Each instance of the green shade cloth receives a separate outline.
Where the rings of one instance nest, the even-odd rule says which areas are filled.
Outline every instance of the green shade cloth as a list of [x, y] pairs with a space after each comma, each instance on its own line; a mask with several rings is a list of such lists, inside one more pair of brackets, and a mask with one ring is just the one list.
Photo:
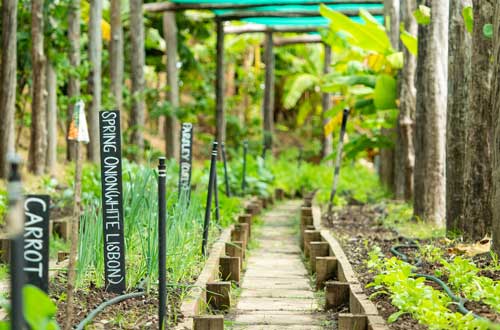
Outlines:
[[[249, 18], [241, 19], [242, 22], [252, 23], [265, 25], [270, 26], [295, 26], [320, 27], [325, 27], [329, 25], [329, 20], [323, 17], [300, 17], [290, 18], [268, 17], [257, 17], [253, 18]], [[360, 17], [351, 17], [352, 20], [359, 23], [365, 23]], [[379, 23], [383, 24], [384, 20], [383, 16], [374, 16]]]
[[[273, 0], [274, 6], [258, 6], [271, 2], [268, 0], [171, 0], [171, 2], [181, 4], [199, 4], [248, 5], [253, 6], [248, 8], [222, 9], [213, 10], [215, 15], [222, 15], [234, 13], [239, 13], [247, 11], [280, 12], [308, 11], [309, 10], [319, 12], [319, 5], [310, 3], [317, 0]], [[316, 17], [259, 17], [243, 18], [239, 21], [250, 23], [260, 24], [272, 27], [273, 26], [310, 27], [325, 27], [329, 25], [329, 20], [321, 16]], [[340, 4], [331, 4], [327, 7], [338, 11], [367, 9], [368, 10], [379, 10], [384, 8], [383, 4], [371, 3], [356, 3], [348, 4], [342, 3]], [[363, 20], [359, 17], [351, 17], [352, 21], [363, 23]], [[376, 20], [382, 24], [384, 20], [383, 16], [375, 16]], [[294, 2], [294, 6], [289, 4]]]
[[[181, 4], [225, 4], [248, 5], [253, 5], [257, 6], [271, 2], [268, 0], [171, 0], [171, 2]], [[316, 2], [318, 1], [312, 0], [276, 0], [272, 2], [277, 5], [286, 3], [291, 4], [289, 3], [294, 3], [300, 5]]]
[[[282, 12], [307, 11], [319, 12], [321, 6], [317, 5], [281, 5], [279, 6], [260, 6], [252, 7], [248, 9], [219, 9], [212, 11], [217, 15], [221, 15], [239, 12], [244, 12], [249, 10], [258, 12], [263, 11], [271, 12], [269, 11]], [[383, 4], [369, 4], [343, 4], [327, 5], [330, 9], [338, 11], [353, 10], [358, 10], [362, 9], [369, 10], [383, 10]]]

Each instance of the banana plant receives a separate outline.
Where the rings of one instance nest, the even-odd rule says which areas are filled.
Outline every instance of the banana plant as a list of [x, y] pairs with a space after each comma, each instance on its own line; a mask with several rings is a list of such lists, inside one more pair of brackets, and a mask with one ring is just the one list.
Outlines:
[[[321, 6], [320, 11], [322, 15], [330, 20], [330, 27], [323, 35], [325, 42], [331, 46], [334, 56], [333, 72], [325, 77], [322, 86], [323, 91], [338, 95], [337, 103], [326, 115], [330, 120], [325, 126], [325, 134], [331, 134], [340, 124], [341, 115], [343, 107], [349, 107], [355, 115], [353, 119], [356, 130], [354, 137], [346, 146], [346, 153], [352, 157], [366, 149], [382, 148], [391, 146], [391, 140], [379, 134], [382, 127], [394, 127], [398, 109], [397, 76], [398, 72], [403, 66], [403, 53], [393, 49], [388, 35], [384, 26], [365, 10], [360, 10], [359, 15], [363, 22], [358, 23], [341, 13], [333, 10], [325, 6]], [[401, 27], [401, 39], [412, 53], [416, 53], [416, 39]]]

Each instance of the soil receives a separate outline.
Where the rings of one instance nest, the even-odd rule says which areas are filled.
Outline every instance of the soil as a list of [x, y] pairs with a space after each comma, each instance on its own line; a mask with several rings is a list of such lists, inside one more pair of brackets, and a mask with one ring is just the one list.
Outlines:
[[[373, 281], [374, 275], [366, 266], [367, 254], [376, 246], [380, 247], [383, 254], [389, 258], [393, 256], [389, 249], [393, 246], [399, 244], [409, 243], [407, 239], [401, 236], [395, 231], [384, 227], [379, 220], [385, 211], [381, 206], [351, 205], [339, 210], [335, 214], [333, 222], [323, 219], [323, 225], [331, 228], [333, 234], [337, 237], [350, 261], [365, 292], [369, 296], [377, 290], [365, 286]], [[496, 322], [500, 322], [500, 315], [484, 304], [476, 302], [468, 302], [465, 307], [481, 316]], [[407, 330], [427, 329], [407, 314], [400, 316], [397, 321], [388, 325], [390, 329]], [[384, 295], [377, 295], [372, 300], [377, 307], [381, 315], [386, 319], [398, 309], [392, 305], [388, 296]], [[431, 244], [448, 252], [450, 241], [443, 239], [435, 240], [419, 240], [420, 245]], [[433, 274], [441, 265], [424, 262], [419, 269], [419, 273]], [[483, 255], [473, 258], [477, 265], [481, 267], [491, 264], [491, 257]], [[500, 279], [500, 271], [489, 271], [483, 271], [479, 274], [496, 280]], [[411, 262], [414, 249], [404, 249], [400, 251], [408, 254]], [[437, 290], [442, 289], [433, 282], [427, 282]], [[451, 258], [455, 255], [445, 252], [445, 258]], [[440, 277], [446, 283], [446, 278]]]
[[[120, 329], [137, 330], [158, 328], [158, 303], [157, 292], [151, 291], [138, 298], [130, 299], [121, 302], [108, 307], [95, 318], [85, 329], [93, 330], [110, 329]], [[75, 315], [74, 326], [80, 322], [94, 309], [102, 303], [115, 297], [116, 294], [107, 293], [103, 288], [98, 288], [92, 285], [89, 288], [76, 290], [75, 298]], [[50, 292], [54, 302], [56, 301], [58, 309], [57, 320], [60, 325], [64, 324], [65, 317], [66, 301], [60, 297], [66, 297], [66, 292], [65, 277], [59, 275], [50, 285]], [[179, 320], [175, 319], [175, 315], [180, 315], [181, 290], [169, 290], [168, 295], [167, 315], [169, 316], [169, 328], [175, 326]]]

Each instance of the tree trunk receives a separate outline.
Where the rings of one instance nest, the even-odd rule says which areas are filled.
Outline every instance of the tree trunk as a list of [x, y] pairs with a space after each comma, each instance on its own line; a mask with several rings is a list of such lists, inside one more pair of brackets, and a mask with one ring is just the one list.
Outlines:
[[483, 29], [484, 25], [493, 22], [494, 0], [473, 0], [474, 16], [474, 28], [472, 46], [472, 87], [470, 91], [470, 103], [467, 114], [467, 128], [465, 148], [465, 184], [464, 215], [465, 219], [462, 230], [465, 238], [479, 240], [491, 231], [492, 212], [491, 207], [492, 181], [491, 157], [492, 125], [492, 115], [490, 95], [491, 85], [491, 58], [492, 40], [484, 36]]
[[387, 29], [390, 37], [391, 43], [394, 49], [399, 49], [399, 37], [400, 31], [399, 33], [400, 25], [400, 0], [384, 0], [384, 13], [386, 25], [386, 29]]
[[[69, 51], [68, 55], [70, 64], [73, 68], [80, 67], [80, 22], [81, 18], [80, 9], [80, 0], [74, 0], [70, 2], [68, 17], [68, 29]], [[77, 75], [71, 74], [68, 79], [68, 99], [73, 100], [69, 105], [66, 123], [67, 132], [68, 132], [72, 117], [75, 104], [80, 95], [80, 77]], [[67, 146], [66, 157], [68, 161], [74, 160], [76, 156], [75, 147], [75, 142], [66, 139]]]
[[51, 174], [55, 174], [55, 166], [57, 162], [57, 74], [53, 64], [49, 61], [46, 66], [47, 101], [47, 147], [46, 170]]
[[102, 67], [101, 63], [102, 59], [102, 34], [101, 30], [102, 10], [102, 0], [90, 0], [89, 38], [89, 43], [88, 47], [90, 67], [89, 79], [88, 83], [89, 93], [92, 97], [88, 111], [88, 124], [89, 128], [90, 142], [88, 145], [88, 158], [94, 162], [98, 162], [100, 157], [99, 142], [99, 112], [101, 109], [101, 100], [102, 84], [101, 75]]
[[466, 117], [469, 107], [469, 92], [471, 88], [471, 82], [470, 78], [472, 74], [471, 60], [472, 48], [472, 36], [466, 29], [462, 13], [464, 8], [472, 5], [472, 0], [458, 0], [450, 3], [449, 41], [448, 72], [448, 98], [447, 121], [446, 156], [446, 221], [447, 231], [452, 233], [461, 228], [464, 220], [464, 167], [466, 143]]
[[[163, 14], [163, 26], [167, 49], [167, 82], [169, 87], [168, 92], [168, 100], [176, 111], [180, 104], [179, 99], [179, 82], [177, 64], [177, 49], [178, 45], [177, 36], [177, 27], [175, 13], [171, 12], [167, 12]], [[175, 114], [165, 117], [166, 154], [169, 159], [179, 159], [180, 128], [179, 123]]]
[[[395, 162], [395, 175], [394, 190], [396, 199], [410, 201], [413, 197], [413, 176], [415, 156], [413, 138], [414, 140], [414, 127], [416, 100], [415, 75], [416, 69], [416, 57], [411, 54], [405, 47], [403, 47], [404, 59], [404, 65], [400, 75], [400, 109], [397, 127], [397, 138]], [[415, 37], [418, 33], [418, 26], [412, 12], [416, 11], [416, 0], [403, 0], [401, 3], [401, 18], [407, 31]]]
[[500, 98], [497, 96], [500, 95], [500, 2], [497, 2], [495, 7], [494, 24], [494, 47], [492, 85], [491, 96], [493, 107], [493, 122], [495, 126], [492, 153], [493, 151], [493, 196], [492, 205], [493, 217], [492, 221], [493, 233], [493, 250], [500, 256]]
[[142, 0], [130, 0], [130, 27], [132, 49], [131, 60], [131, 66], [132, 70], [131, 74], [132, 86], [132, 108], [130, 122], [132, 132], [131, 141], [137, 147], [138, 152], [135, 156], [136, 160], [141, 159], [144, 149], [144, 142], [143, 131], [145, 123], [145, 110], [144, 93], [145, 85], [144, 74], [145, 58], [144, 35]]
[[115, 103], [115, 108], [122, 111], [122, 89], [124, 70], [124, 46], [123, 31], [121, 19], [121, 0], [110, 0], [110, 13], [111, 39], [109, 44], [110, 50], [110, 68], [111, 90]]
[[[400, 19], [399, 15], [400, 13], [399, 6], [400, 8], [399, 0], [384, 0], [384, 13], [386, 25], [390, 38], [392, 46], [395, 50], [399, 49], [399, 23]], [[381, 181], [384, 185], [392, 190], [395, 185], [395, 150], [395, 146], [390, 148], [382, 148], [380, 151], [380, 162], [379, 173]], [[383, 128], [380, 133], [396, 143], [400, 142], [395, 140], [395, 128]]]
[[6, 179], [8, 175], [8, 170], [7, 155], [14, 152], [15, 135], [14, 124], [15, 113], [16, 89], [17, 48], [17, 0], [2, 0], [2, 24], [0, 70], [0, 81], [1, 85], [0, 92], [0, 118], [2, 118], [0, 126], [0, 139], [3, 143], [0, 143], [0, 178]]
[[[332, 95], [329, 93], [322, 93], [322, 115], [323, 125], [325, 125], [329, 122], [329, 118], [327, 118], [324, 114], [332, 108]], [[322, 151], [322, 157], [325, 158], [333, 153], [333, 139], [332, 134], [325, 135], [323, 132], [322, 137], [323, 142]], [[326, 75], [331, 72], [332, 52], [331, 47], [325, 43], [324, 48], [324, 64], [323, 73]], [[330, 166], [333, 166], [333, 160], [329, 160], [327, 164]]]
[[31, 30], [32, 46], [31, 51], [33, 80], [32, 87], [32, 98], [31, 131], [29, 154], [29, 170], [36, 175], [42, 175], [45, 171], [47, 144], [46, 113], [45, 90], [45, 69], [46, 61], [44, 51], [44, 43], [43, 0], [31, 0]]
[[445, 178], [445, 164], [447, 85], [448, 29], [449, 0], [436, 1], [426, 0], [421, 3], [431, 8], [432, 16], [430, 25], [419, 25], [418, 42], [419, 50], [417, 72], [417, 92], [415, 142], [415, 167], [414, 182], [415, 186], [414, 201], [414, 212], [415, 216], [435, 223], [440, 226], [444, 226], [446, 206], [445, 191], [446, 187]]

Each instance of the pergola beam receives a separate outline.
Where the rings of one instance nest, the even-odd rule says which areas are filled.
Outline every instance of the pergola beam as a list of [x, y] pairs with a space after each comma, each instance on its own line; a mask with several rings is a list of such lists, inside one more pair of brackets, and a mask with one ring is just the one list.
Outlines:
[[315, 32], [322, 28], [327, 28], [329, 25], [319, 26], [270, 26], [255, 24], [247, 24], [239, 26], [234, 25], [232, 26], [225, 26], [224, 29], [225, 34], [234, 34], [259, 33], [272, 32], [295, 33], [300, 33]]
[[279, 47], [288, 45], [299, 44], [307, 44], [322, 43], [323, 41], [320, 35], [299, 35], [301, 36], [287, 37], [278, 37], [274, 38], [274, 46]]
[[[240, 11], [236, 11], [225, 14], [215, 16], [217, 20], [227, 21], [234, 20], [238, 20], [248, 18], [263, 17], [286, 18], [311, 17], [320, 17], [321, 15], [319, 11], [313, 10], [305, 10], [283, 11], [267, 11], [245, 10]], [[338, 12], [350, 17], [354, 17], [359, 16], [359, 9], [347, 9], [345, 10], [339, 10]], [[373, 15], [383, 15], [383, 9], [367, 9], [368, 12]]]
[[[229, 9], [242, 9], [256, 7], [277, 6], [276, 2], [268, 1], [270, 2], [262, 3], [257, 5], [253, 4], [241, 4], [236, 2], [232, 3], [217, 3], [213, 4], [203, 3], [180, 3], [166, 2], [146, 3], [143, 7], [145, 11], [150, 12], [178, 11], [189, 10], [206, 10]], [[336, 0], [331, 1], [312, 1], [302, 4], [305, 5], [316, 5], [323, 4], [327, 5], [336, 4], [382, 4], [381, 0]], [[280, 2], [279, 5], [297, 5], [297, 2], [291, 1], [289, 2]]]

